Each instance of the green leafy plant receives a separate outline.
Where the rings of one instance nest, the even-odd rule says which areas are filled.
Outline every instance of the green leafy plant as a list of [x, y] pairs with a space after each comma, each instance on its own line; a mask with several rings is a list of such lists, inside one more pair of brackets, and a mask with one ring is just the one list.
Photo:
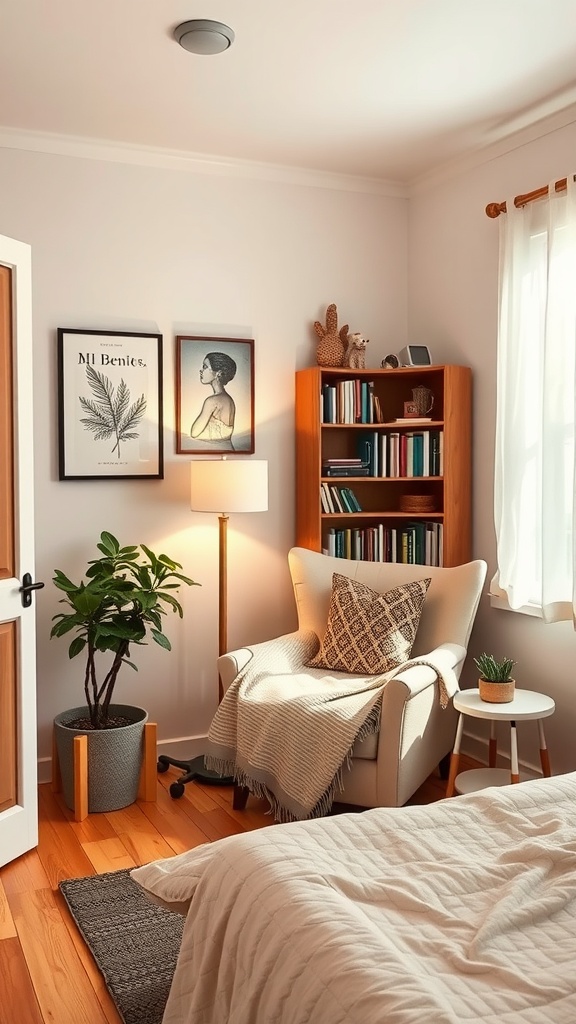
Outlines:
[[512, 670], [517, 663], [514, 660], [505, 658], [498, 662], [493, 656], [483, 653], [477, 658], [473, 659], [483, 679], [493, 682], [509, 682], [512, 677]]
[[130, 405], [130, 392], [122, 378], [116, 390], [108, 377], [87, 365], [86, 372], [88, 382], [94, 396], [94, 401], [80, 396], [79, 400], [83, 410], [88, 415], [80, 420], [85, 429], [94, 432], [94, 440], [105, 440], [114, 436], [115, 442], [111, 452], [117, 451], [117, 458], [120, 458], [120, 442], [135, 439], [140, 435], [134, 429], [142, 418], [146, 409], [146, 400], [143, 394]]
[[[183, 585], [199, 585], [179, 571], [183, 567], [164, 554], [156, 555], [146, 545], [121, 547], [118, 541], [111, 533], [104, 531], [97, 546], [103, 557], [89, 561], [86, 573], [87, 582], [74, 583], [59, 569], [54, 570], [53, 582], [66, 596], [60, 601], [71, 609], [54, 616], [50, 637], [60, 637], [72, 632], [76, 633], [68, 652], [71, 659], [85, 652], [84, 691], [92, 729], [109, 728], [109, 707], [120, 668], [125, 664], [137, 671], [137, 667], [130, 659], [130, 644], [143, 645], [148, 635], [165, 650], [171, 650], [171, 644], [163, 629], [162, 617], [168, 608], [182, 617], [182, 608], [174, 593]], [[112, 662], [102, 681], [98, 682], [96, 670], [96, 653], [112, 654]]]

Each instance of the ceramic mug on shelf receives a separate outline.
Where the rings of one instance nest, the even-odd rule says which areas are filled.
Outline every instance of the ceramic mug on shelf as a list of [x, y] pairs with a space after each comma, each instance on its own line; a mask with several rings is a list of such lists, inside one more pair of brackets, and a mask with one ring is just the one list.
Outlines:
[[423, 386], [418, 386], [412, 389], [412, 394], [413, 402], [418, 412], [418, 416], [425, 416], [432, 410], [434, 403], [434, 396], [431, 390]]

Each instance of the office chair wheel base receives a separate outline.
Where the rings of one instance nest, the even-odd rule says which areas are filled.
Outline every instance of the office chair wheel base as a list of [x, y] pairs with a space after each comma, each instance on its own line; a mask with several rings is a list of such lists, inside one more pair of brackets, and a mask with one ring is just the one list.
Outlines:
[[171, 784], [169, 791], [172, 797], [177, 799], [183, 795], [185, 784], [196, 779], [203, 784], [225, 786], [234, 784], [233, 777], [223, 776], [213, 770], [207, 769], [204, 765], [204, 757], [201, 755], [189, 760], [181, 760], [164, 755], [160, 755], [157, 760], [157, 773], [163, 773], [167, 771], [168, 767], [173, 766], [183, 769], [183, 773], [179, 780]]

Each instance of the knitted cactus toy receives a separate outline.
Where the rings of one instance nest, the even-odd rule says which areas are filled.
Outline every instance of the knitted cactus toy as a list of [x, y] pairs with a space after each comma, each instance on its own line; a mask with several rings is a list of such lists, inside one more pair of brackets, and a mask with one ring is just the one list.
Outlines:
[[347, 324], [338, 331], [337, 305], [333, 303], [326, 308], [326, 328], [318, 321], [314, 321], [314, 328], [319, 340], [316, 355], [318, 366], [343, 366], [347, 344], [349, 324]]

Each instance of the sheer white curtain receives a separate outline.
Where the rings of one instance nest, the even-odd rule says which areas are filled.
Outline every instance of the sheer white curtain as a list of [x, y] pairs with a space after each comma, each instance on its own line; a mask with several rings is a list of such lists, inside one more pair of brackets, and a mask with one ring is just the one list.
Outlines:
[[498, 570], [491, 585], [491, 593], [504, 598], [510, 608], [536, 611], [548, 622], [571, 618], [576, 626], [576, 533], [575, 462], [576, 348], [576, 187], [570, 175], [566, 192], [558, 195], [551, 183], [548, 197], [519, 209], [508, 199], [507, 212], [500, 217], [500, 258], [495, 469], [495, 518]]

